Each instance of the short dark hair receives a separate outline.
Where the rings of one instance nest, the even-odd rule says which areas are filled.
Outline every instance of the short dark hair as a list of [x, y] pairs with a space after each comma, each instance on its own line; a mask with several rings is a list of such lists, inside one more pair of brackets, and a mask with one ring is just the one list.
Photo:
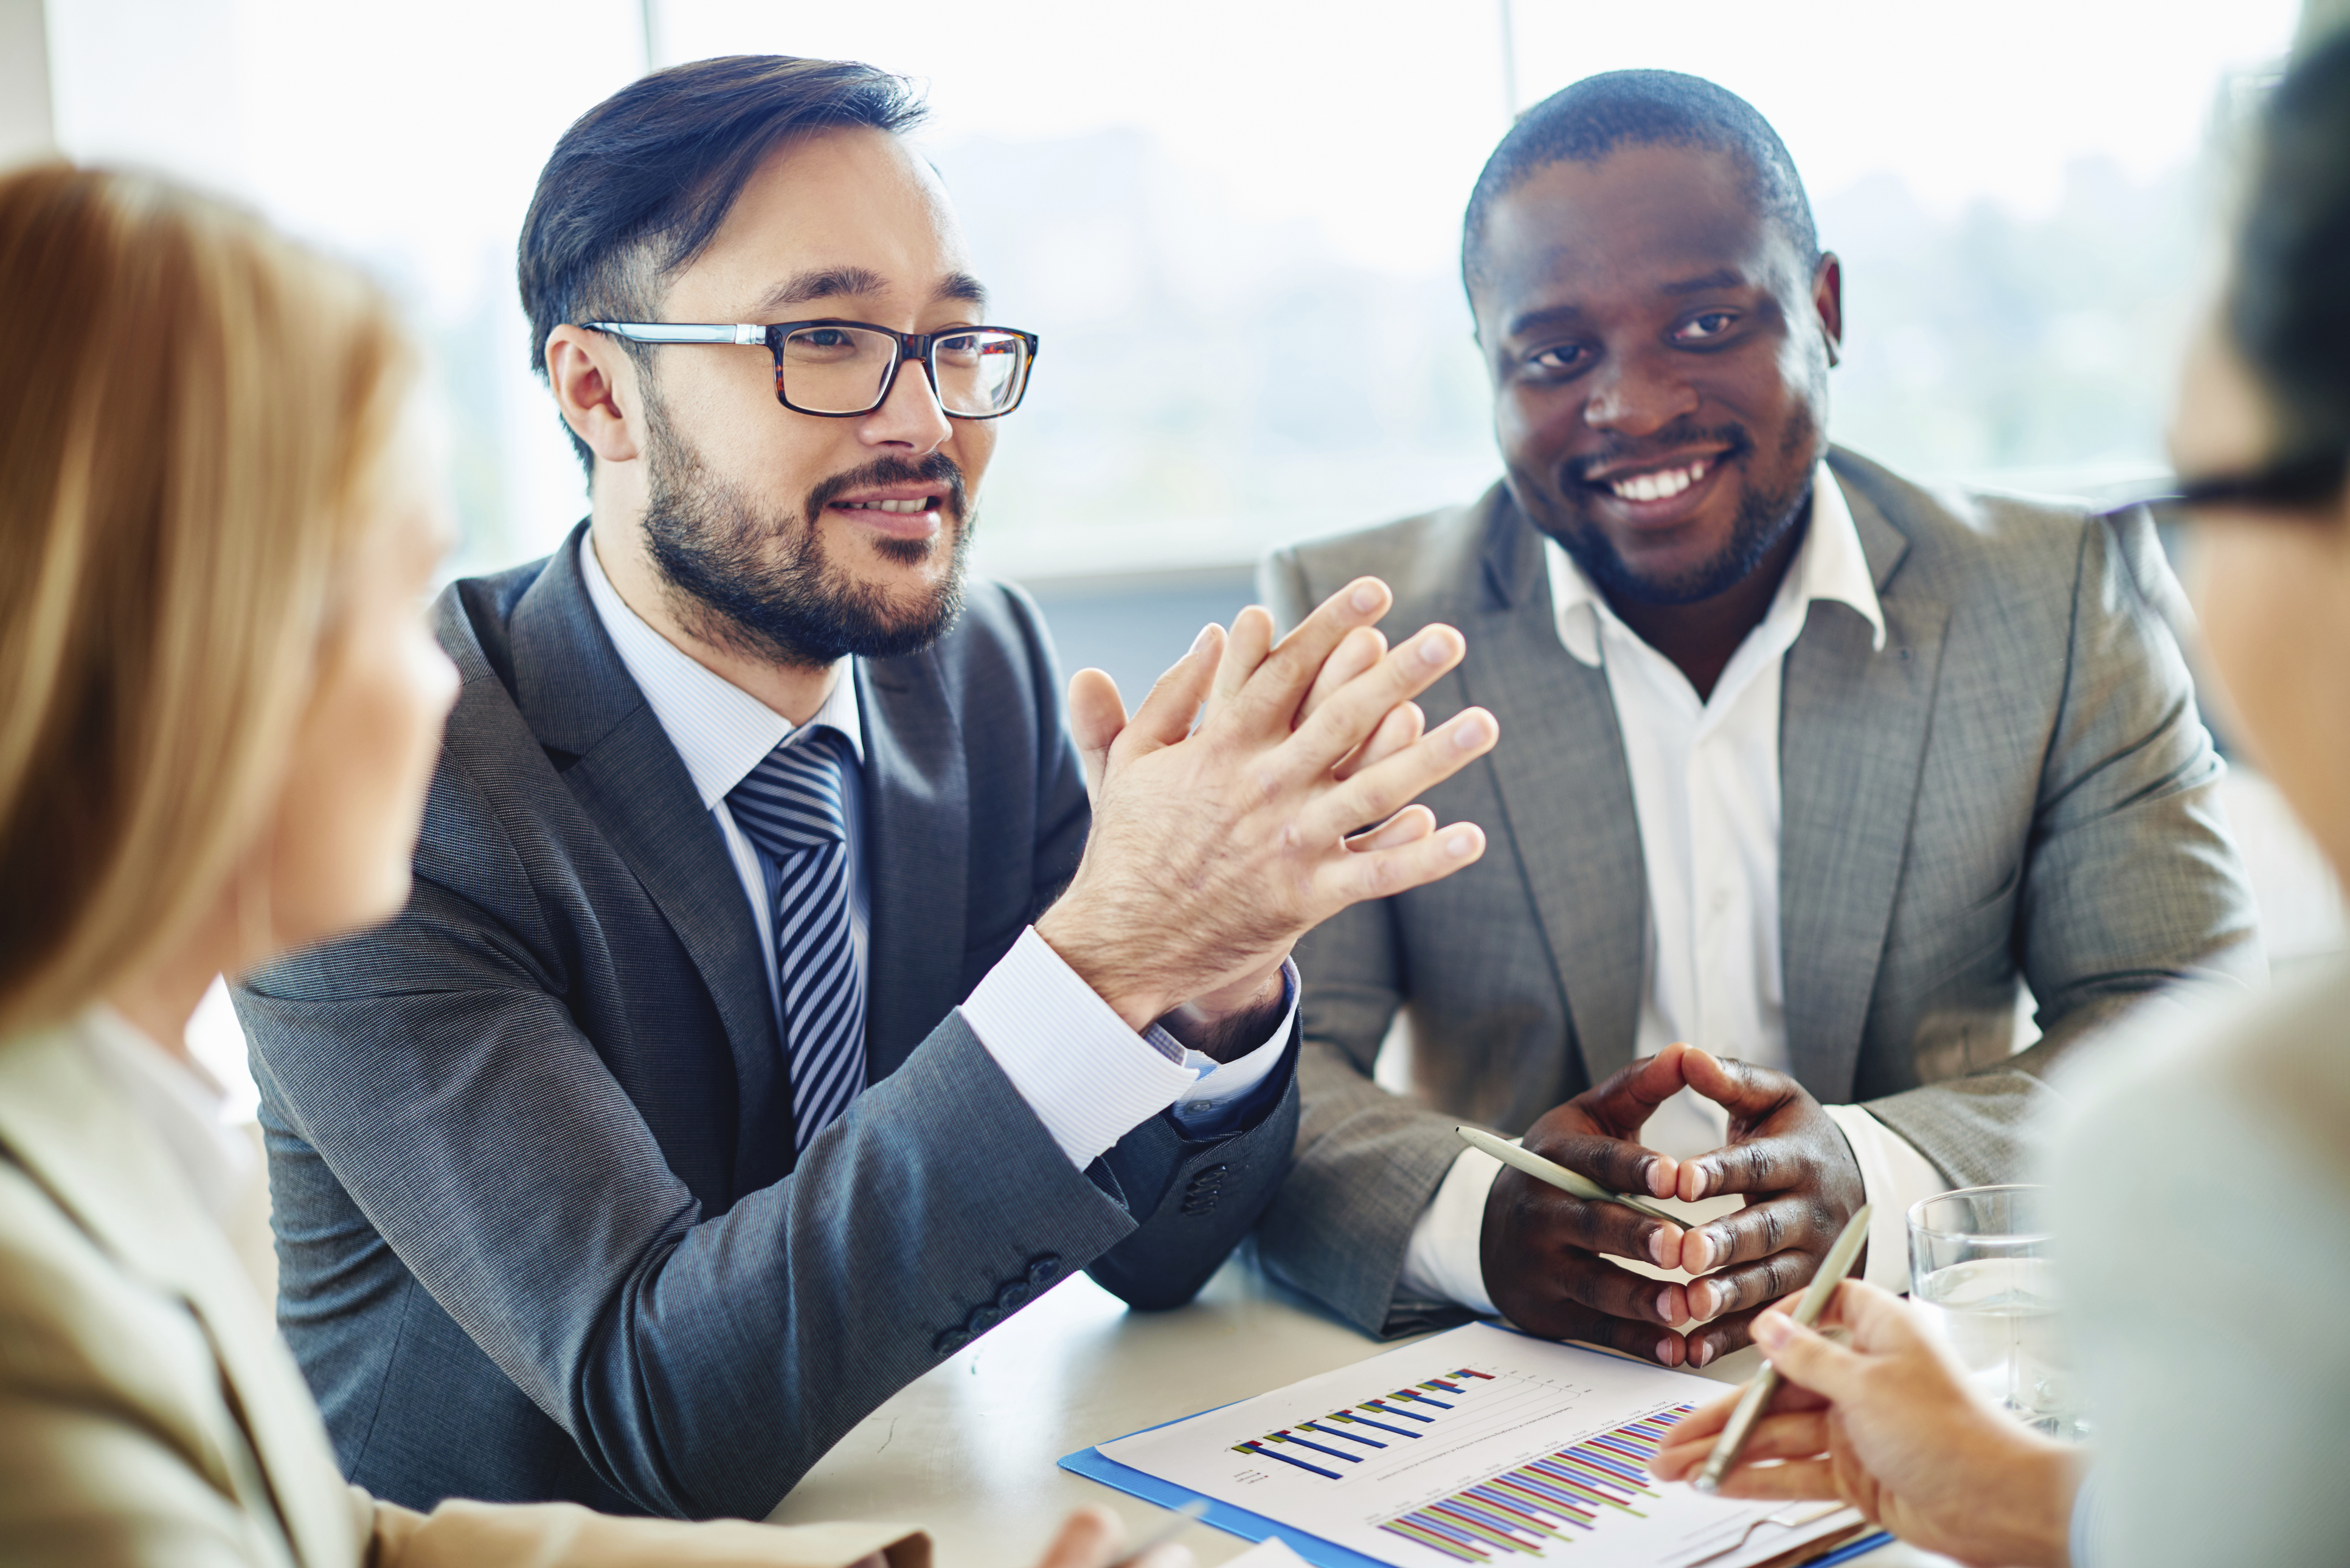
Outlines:
[[1464, 286], [1471, 290], [1482, 281], [1484, 233], [1493, 205], [1541, 170], [1560, 161], [1599, 162], [1621, 145], [1669, 145], [1730, 151], [1741, 157], [1749, 169], [1748, 192], [1758, 213], [1782, 229], [1808, 273], [1821, 258], [1813, 214], [1803, 183], [1783, 142], [1765, 119], [1744, 99], [1711, 81], [1681, 73], [1653, 69], [1627, 69], [1590, 76], [1555, 93], [1523, 114], [1491, 154], [1475, 184], [1465, 213], [1461, 261]]
[[2350, 31], [2342, 32], [2293, 65], [2269, 103], [2225, 309], [2229, 330], [2258, 378], [2265, 383], [2283, 429], [2287, 457], [2314, 449], [2350, 453], [2350, 300], [2343, 287], [2346, 257], [2350, 257]]
[[[593, 320], [647, 320], [658, 307], [661, 282], [701, 254], [722, 225], [748, 179], [775, 146], [792, 136], [847, 126], [902, 134], [921, 121], [926, 108], [907, 80], [862, 63], [776, 56], [733, 56], [691, 62], [646, 75], [586, 112], [565, 131], [541, 173], [516, 247], [520, 296], [531, 330], [530, 368], [545, 379], [546, 338], [555, 327]], [[573, 432], [574, 448], [592, 477], [594, 455]], [[636, 344], [627, 346], [641, 366], [649, 358]]]

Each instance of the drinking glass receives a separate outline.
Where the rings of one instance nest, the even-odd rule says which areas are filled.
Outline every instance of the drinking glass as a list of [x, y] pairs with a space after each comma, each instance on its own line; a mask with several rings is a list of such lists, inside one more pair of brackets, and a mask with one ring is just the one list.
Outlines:
[[2046, 1189], [2031, 1185], [1996, 1185], [1955, 1190], [1913, 1204], [1908, 1215], [1913, 1297], [1933, 1331], [1964, 1366], [1971, 1379], [2027, 1424], [2054, 1437], [2085, 1437], [2066, 1366], [2050, 1251]]

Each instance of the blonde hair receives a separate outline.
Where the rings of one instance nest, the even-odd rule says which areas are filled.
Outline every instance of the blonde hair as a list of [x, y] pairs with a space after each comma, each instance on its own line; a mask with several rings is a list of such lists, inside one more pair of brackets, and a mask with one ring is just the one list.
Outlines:
[[171, 949], [216, 900], [259, 832], [331, 625], [340, 571], [369, 519], [362, 501], [414, 381], [414, 356], [381, 294], [349, 270], [301, 250], [244, 213], [151, 179], [47, 163], [0, 178], [0, 1036], [69, 1016]]

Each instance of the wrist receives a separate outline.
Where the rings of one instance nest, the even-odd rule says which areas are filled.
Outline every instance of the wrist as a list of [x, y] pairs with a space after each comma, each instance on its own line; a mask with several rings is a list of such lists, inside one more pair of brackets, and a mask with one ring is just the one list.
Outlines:
[[1127, 1026], [1139, 1035], [1174, 1005], [1175, 999], [1151, 985], [1144, 965], [1124, 951], [1117, 941], [1104, 934], [1106, 923], [1064, 898], [1035, 921], [1034, 929], [1059, 959], [1107, 1003]]
[[1998, 1468], [2003, 1482], [1979, 1501], [1992, 1504], [1980, 1518], [1976, 1534], [1981, 1548], [1998, 1561], [2026, 1568], [2065, 1568], [2069, 1563], [2072, 1514], [2085, 1467], [2084, 1451], [2019, 1428], [2001, 1435], [2007, 1449]]
[[1180, 1003], [1156, 1021], [1180, 1043], [1220, 1063], [1229, 1063], [1259, 1045], [1279, 1020], [1287, 993], [1281, 967], [1254, 981]]

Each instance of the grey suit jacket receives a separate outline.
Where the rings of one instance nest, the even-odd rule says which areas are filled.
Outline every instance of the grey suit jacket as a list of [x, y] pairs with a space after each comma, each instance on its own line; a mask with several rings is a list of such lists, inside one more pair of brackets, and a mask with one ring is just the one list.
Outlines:
[[453, 1494], [503, 1501], [569, 1500], [616, 1511], [761, 1517], [843, 1432], [894, 1391], [1076, 1267], [1144, 1307], [1188, 1300], [1255, 1218], [1287, 1163], [1297, 1111], [1285, 1062], [1273, 1110], [1241, 1134], [1192, 1143], [1161, 1116], [1078, 1173], [954, 1010], [1074, 870], [1087, 826], [1087, 802], [1037, 612], [1014, 591], [977, 583], [960, 625], [927, 652], [859, 664], [871, 915], [866, 1093], [795, 1162], [788, 1085], [755, 925], [719, 830], [588, 601], [574, 541], [545, 562], [454, 585], [440, 604], [440, 635], [465, 679], [427, 808], [410, 907], [390, 927], [279, 965], [240, 992], [268, 1135], [282, 1325], [320, 1401], [347, 1474], [379, 1495], [420, 1507]]
[[[2168, 981], [2262, 971], [2250, 896], [2216, 799], [2220, 771], [2175, 642], [2153, 605], [2178, 593], [2142, 511], [2104, 524], [2077, 508], [1919, 487], [1842, 450], [1831, 452], [1881, 599], [1887, 646], [1848, 606], [1816, 602], [1783, 669], [1781, 912], [1788, 1044], [1796, 1075], [1823, 1103], [1861, 1102], [1960, 1185], [2012, 1177], [2046, 1065], [2073, 1042]], [[1557, 638], [1538, 535], [1499, 484], [1476, 504], [1277, 553], [1264, 566], [1263, 590], [1284, 626], [1355, 575], [1379, 574], [1397, 590], [1390, 634], [1440, 618], [1465, 632], [1466, 660], [1421, 700], [1431, 726], [1472, 702], [1498, 715], [1503, 738], [1492, 755], [1423, 796], [1442, 819], [1482, 824], [1492, 846], [1481, 862], [1434, 885], [1341, 913], [1298, 947], [1307, 984], [1299, 1158], [1262, 1229], [1266, 1265], [1368, 1329], [1398, 1332], [1424, 1321], [1432, 1304], [1395, 1299], [1409, 1232], [1460, 1148], [1451, 1128], [1465, 1117], [1511, 1133], [1632, 1060], [1641, 998], [1647, 886], [1627, 762], [1605, 674], [1567, 655]], [[1413, 1095], [1398, 1098], [1370, 1082], [1375, 1055], [1399, 1015]], [[2020, 986], [2037, 1000], [2040, 1043], [2014, 1054]]]

